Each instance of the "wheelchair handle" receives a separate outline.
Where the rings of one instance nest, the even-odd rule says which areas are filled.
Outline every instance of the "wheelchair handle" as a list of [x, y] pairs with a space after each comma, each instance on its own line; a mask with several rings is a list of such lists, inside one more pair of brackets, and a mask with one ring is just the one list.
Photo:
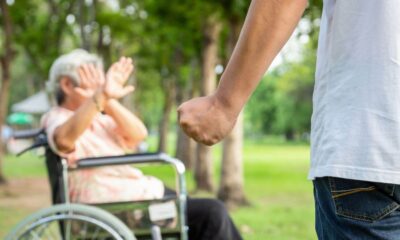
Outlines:
[[13, 138], [16, 139], [34, 139], [34, 143], [30, 146], [24, 149], [15, 155], [19, 156], [23, 154], [28, 151], [41, 147], [45, 147], [48, 146], [48, 143], [45, 132], [43, 128], [39, 128], [35, 129], [23, 130], [13, 132]]
[[14, 131], [13, 134], [13, 138], [16, 139], [28, 139], [38, 137], [40, 134], [44, 133], [44, 129], [40, 128], [36, 128], [38, 129], [32, 129], [24, 130]]

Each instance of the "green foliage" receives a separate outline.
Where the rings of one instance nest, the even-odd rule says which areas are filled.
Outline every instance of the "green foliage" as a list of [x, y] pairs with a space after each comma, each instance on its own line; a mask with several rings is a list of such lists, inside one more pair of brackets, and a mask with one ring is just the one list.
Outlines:
[[277, 130], [286, 134], [289, 131], [293, 131], [298, 133], [309, 132], [310, 130], [310, 119], [312, 111], [312, 95], [314, 82], [315, 64], [315, 55], [305, 53], [305, 58], [300, 62], [291, 63], [287, 65], [277, 84], [277, 90], [276, 101], [279, 103], [277, 108], [276, 125]]
[[255, 91], [253, 95], [249, 101], [246, 107], [246, 117], [245, 126], [246, 132], [251, 132], [260, 134], [273, 132], [274, 128], [273, 128], [276, 121], [276, 115], [278, 104], [276, 100], [276, 84], [279, 80], [279, 76], [276, 72], [272, 72], [272, 73], [264, 77]]
[[271, 133], [280, 134], [301, 134], [310, 131], [310, 119], [312, 111], [312, 95], [314, 82], [315, 62], [315, 49], [310, 49], [310, 43], [304, 50], [302, 61], [285, 63], [266, 76], [261, 82], [250, 101], [246, 109], [249, 122], [246, 128], [251, 128], [253, 132]]
[[312, 49], [316, 49], [317, 47], [319, 31], [319, 22], [321, 17], [323, 6], [323, 1], [317, 0], [309, 0], [309, 5], [304, 14], [303, 18], [308, 20], [311, 23], [309, 32], [305, 33], [306, 34], [310, 37], [310, 44]]
[[20, 47], [21, 53], [25, 54], [31, 60], [31, 64], [28, 66], [30, 71], [36, 73], [43, 81], [47, 75], [48, 70], [54, 58], [58, 56], [60, 52], [61, 45], [64, 39], [64, 34], [68, 27], [66, 20], [67, 16], [72, 10], [76, 1], [62, 0], [57, 0], [45, 2], [38, 0], [34, 0], [32, 1], [17, 1], [10, 7], [11, 15], [13, 19], [14, 27], [15, 41]]

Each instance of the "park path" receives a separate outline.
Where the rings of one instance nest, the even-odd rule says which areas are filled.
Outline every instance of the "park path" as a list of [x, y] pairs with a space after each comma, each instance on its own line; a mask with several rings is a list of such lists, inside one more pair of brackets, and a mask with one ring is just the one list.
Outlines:
[[0, 208], [24, 210], [26, 209], [27, 211], [34, 210], [51, 205], [50, 204], [50, 192], [48, 183], [47, 178], [42, 177], [40, 178], [27, 178], [9, 179], [7, 185], [0, 185]]

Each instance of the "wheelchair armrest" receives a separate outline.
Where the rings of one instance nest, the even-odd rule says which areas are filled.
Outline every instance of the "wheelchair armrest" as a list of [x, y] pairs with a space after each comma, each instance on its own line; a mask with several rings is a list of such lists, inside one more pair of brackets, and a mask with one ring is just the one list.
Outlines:
[[134, 164], [151, 163], [169, 164], [173, 166], [178, 176], [178, 187], [180, 194], [180, 199], [186, 198], [186, 185], [184, 173], [185, 173], [185, 166], [180, 160], [173, 158], [168, 155], [164, 153], [143, 153], [139, 154], [129, 154], [125, 155], [104, 157], [88, 158], [82, 159], [77, 161], [75, 169], [79, 170], [80, 169], [87, 168], [100, 167], [114, 165]]
[[99, 157], [91, 158], [85, 158], [77, 161], [77, 168], [90, 168], [104, 166], [112, 165], [135, 164], [150, 163], [154, 163], [169, 164], [174, 166], [178, 174], [184, 174], [185, 168], [182, 162], [177, 159], [171, 157], [164, 153], [142, 153], [140, 154], [131, 154], [116, 156]]

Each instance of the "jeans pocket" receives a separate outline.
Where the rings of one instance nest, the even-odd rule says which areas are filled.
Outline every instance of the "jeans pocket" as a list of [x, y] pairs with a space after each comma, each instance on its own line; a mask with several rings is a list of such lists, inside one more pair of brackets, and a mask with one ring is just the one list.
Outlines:
[[348, 218], [358, 220], [369, 222], [373, 222], [383, 218], [392, 212], [399, 208], [399, 204], [392, 199], [391, 196], [395, 186], [390, 184], [380, 184], [378, 185], [371, 182], [362, 181], [330, 177], [329, 180], [330, 189], [335, 206], [336, 212], [337, 215]]

